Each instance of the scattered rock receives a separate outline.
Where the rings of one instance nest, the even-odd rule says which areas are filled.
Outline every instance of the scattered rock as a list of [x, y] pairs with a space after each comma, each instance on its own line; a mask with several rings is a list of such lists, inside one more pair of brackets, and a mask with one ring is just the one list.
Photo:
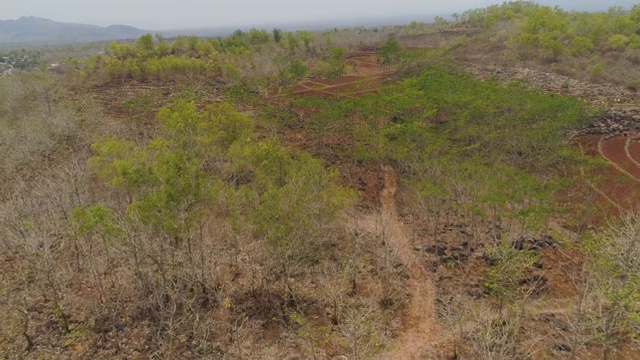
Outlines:
[[540, 250], [549, 247], [556, 249], [558, 248], [558, 245], [551, 236], [548, 235], [543, 237], [527, 237], [523, 236], [512, 241], [511, 247], [517, 250]]
[[441, 245], [437, 244], [439, 245], [431, 245], [426, 248], [426, 251], [439, 257], [445, 256], [446, 254], [446, 250], [445, 246]]
[[557, 352], [565, 352], [569, 353], [572, 352], [572, 347], [569, 345], [565, 343], [555, 343], [552, 347], [553, 350]]

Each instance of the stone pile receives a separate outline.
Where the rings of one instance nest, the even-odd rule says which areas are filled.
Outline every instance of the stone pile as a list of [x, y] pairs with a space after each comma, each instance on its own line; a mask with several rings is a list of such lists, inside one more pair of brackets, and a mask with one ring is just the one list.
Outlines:
[[640, 133], [640, 108], [630, 108], [628, 109], [608, 109], [603, 114], [596, 117], [594, 122], [582, 130], [579, 134], [589, 134], [606, 135], [607, 138], [622, 136], [627, 136], [631, 134]]

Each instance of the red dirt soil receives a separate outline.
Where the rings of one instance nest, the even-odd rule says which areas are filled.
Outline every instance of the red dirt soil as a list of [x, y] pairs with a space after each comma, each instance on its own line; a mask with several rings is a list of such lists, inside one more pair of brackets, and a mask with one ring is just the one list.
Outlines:
[[324, 91], [334, 94], [350, 94], [359, 93], [363, 91], [367, 91], [371, 90], [376, 89], [382, 86], [382, 80], [378, 78], [372, 78], [354, 82], [347, 83], [337, 86], [329, 87]]
[[295, 95], [299, 97], [316, 97], [327, 98], [331, 98], [335, 96], [336, 95], [325, 91], [317, 90], [306, 90], [304, 91], [296, 92]]
[[637, 141], [638, 137], [628, 137], [627, 140], [627, 147], [629, 155], [632, 160], [637, 167], [640, 168], [640, 142]]
[[339, 78], [331, 79], [317, 79], [309, 82], [320, 84], [326, 86], [333, 86], [351, 83], [359, 81], [363, 79], [362, 77], [358, 76], [344, 76]]
[[628, 155], [625, 150], [626, 145], [628, 138], [626, 137], [617, 137], [612, 139], [602, 140], [602, 153], [608, 160], [616, 164], [623, 170], [630, 174], [634, 179], [640, 179], [640, 167], [634, 164], [632, 159]]
[[640, 144], [631, 143], [627, 152], [626, 145], [629, 139], [625, 137], [618, 137], [606, 140], [604, 136], [592, 135], [582, 137], [579, 141], [587, 155], [601, 158], [608, 164], [598, 169], [594, 175], [600, 177], [600, 181], [594, 185], [594, 190], [598, 191], [602, 198], [602, 204], [609, 204], [611, 209], [608, 213], [612, 216], [618, 216], [625, 212], [637, 210], [640, 199], [640, 167], [634, 161], [630, 154], [634, 153], [640, 157]]
[[375, 92], [384, 84], [384, 77], [390, 74], [393, 71], [384, 67], [379, 63], [376, 53], [370, 52], [359, 52], [346, 57], [346, 75], [333, 79], [319, 79], [305, 80], [291, 90], [287, 91], [282, 88], [273, 88], [269, 89], [269, 93], [275, 96], [285, 96], [292, 95], [302, 97], [320, 97], [324, 98], [335, 97], [348, 98]]

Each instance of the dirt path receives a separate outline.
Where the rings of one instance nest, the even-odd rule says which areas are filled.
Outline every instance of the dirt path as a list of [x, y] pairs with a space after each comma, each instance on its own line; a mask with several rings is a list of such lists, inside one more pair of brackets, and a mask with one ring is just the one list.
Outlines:
[[384, 173], [384, 187], [380, 195], [383, 222], [386, 226], [385, 233], [390, 244], [404, 265], [409, 276], [407, 287], [411, 297], [404, 320], [404, 330], [393, 349], [381, 355], [379, 359], [396, 359], [400, 360], [421, 359], [429, 359], [441, 337], [441, 332], [439, 332], [434, 310], [435, 290], [429, 275], [412, 249], [412, 245], [404, 231], [403, 224], [398, 220], [395, 199], [395, 195], [397, 188], [397, 182], [395, 172], [391, 166], [385, 165], [383, 169]]
[[636, 159], [638, 155], [638, 144], [637, 142], [633, 142], [634, 137], [628, 136], [625, 145], [625, 152], [627, 156], [630, 160], [636, 167], [636, 168], [640, 169], [640, 164]]

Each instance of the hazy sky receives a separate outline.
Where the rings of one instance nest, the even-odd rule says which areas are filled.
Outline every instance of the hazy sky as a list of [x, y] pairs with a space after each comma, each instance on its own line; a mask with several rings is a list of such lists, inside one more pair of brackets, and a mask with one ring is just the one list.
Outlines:
[[[16, 19], [22, 16], [37, 16], [59, 21], [92, 24], [104, 26], [114, 24], [126, 24], [149, 30], [180, 28], [259, 25], [263, 24], [298, 23], [306, 21], [351, 19], [377, 17], [413, 15], [417, 17], [431, 15], [447, 15], [469, 9], [502, 2], [502, 0], [269, 0], [265, 1], [253, 0], [0, 0], [0, 20]], [[584, 9], [595, 6], [603, 9], [615, 5], [629, 6], [638, 0], [603, 1], [599, 0], [540, 0], [544, 4], [557, 4], [566, 9]]]

